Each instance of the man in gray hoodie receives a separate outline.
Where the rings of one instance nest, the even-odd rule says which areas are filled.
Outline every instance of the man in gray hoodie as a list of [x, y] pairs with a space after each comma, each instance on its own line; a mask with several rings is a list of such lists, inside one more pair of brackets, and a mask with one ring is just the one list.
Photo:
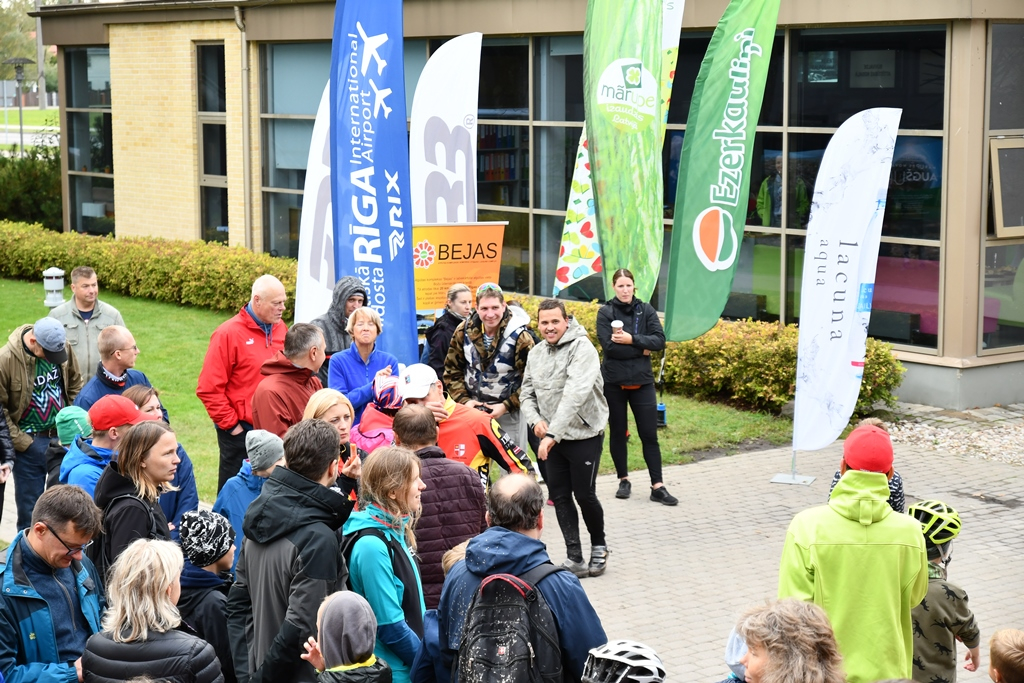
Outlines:
[[[598, 576], [606, 570], [608, 552], [604, 532], [603, 509], [596, 495], [595, 484], [603, 446], [604, 428], [608, 419], [608, 408], [603, 392], [603, 382], [598, 354], [585, 329], [573, 318], [569, 318], [562, 302], [555, 299], [547, 299], [540, 304], [538, 311], [538, 326], [543, 340], [529, 352], [520, 397], [522, 413], [541, 440], [537, 458], [548, 461], [546, 476], [549, 492], [566, 545], [568, 558], [565, 564], [577, 577]], [[589, 565], [583, 560], [578, 514], [572, 499], [574, 495], [579, 505], [591, 539], [592, 550]]]
[[331, 305], [325, 314], [308, 322], [322, 329], [326, 344], [326, 359], [317, 374], [323, 386], [328, 386], [328, 368], [331, 355], [351, 347], [351, 338], [346, 329], [348, 318], [355, 309], [367, 305], [367, 292], [361, 279], [355, 276], [346, 276], [339, 279], [334, 287]]

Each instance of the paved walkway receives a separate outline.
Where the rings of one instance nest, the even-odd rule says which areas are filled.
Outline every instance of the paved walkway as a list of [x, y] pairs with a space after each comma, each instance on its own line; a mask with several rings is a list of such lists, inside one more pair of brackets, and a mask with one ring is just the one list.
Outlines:
[[[643, 473], [634, 476], [634, 497], [624, 501], [614, 499], [615, 478], [601, 477], [597, 486], [605, 511], [612, 557], [605, 576], [582, 580], [611, 638], [631, 638], [650, 644], [664, 657], [671, 681], [721, 681], [728, 673], [723, 660], [726, 635], [745, 608], [775, 597], [778, 564], [788, 524], [795, 512], [826, 501], [829, 483], [842, 455], [839, 443], [820, 452], [799, 455], [798, 473], [817, 477], [810, 487], [770, 484], [775, 473], [790, 471], [790, 450], [782, 449], [741, 454], [664, 470], [666, 484], [681, 501], [677, 508], [658, 506], [643, 496]], [[908, 504], [924, 498], [938, 498], [956, 507], [963, 517], [964, 530], [955, 547], [950, 577], [968, 591], [982, 631], [984, 668], [975, 673], [962, 672], [959, 681], [987, 681], [987, 639], [997, 627], [1024, 627], [1024, 516], [1018, 508], [1024, 501], [1024, 467], [897, 447], [896, 465], [904, 480]], [[549, 518], [544, 538], [559, 561], [565, 556], [555, 520]]]
[[[772, 475], [790, 470], [790, 451], [782, 449], [748, 453], [665, 469], [665, 482], [681, 502], [675, 509], [652, 504], [644, 495], [643, 472], [634, 475], [634, 497], [624, 501], [614, 499], [615, 478], [599, 477], [598, 490], [605, 509], [611, 557], [606, 575], [582, 580], [611, 638], [632, 638], [652, 645], [664, 658], [672, 682], [721, 681], [727, 673], [723, 658], [726, 636], [743, 610], [775, 596], [778, 564], [788, 522], [797, 511], [825, 502], [831, 477], [840, 460], [841, 446], [836, 444], [820, 452], [799, 455], [798, 473], [817, 477], [809, 487], [769, 484]], [[1022, 467], [898, 446], [896, 464], [904, 479], [908, 503], [925, 498], [939, 498], [960, 510], [965, 530], [956, 543], [950, 577], [968, 591], [986, 642], [995, 628], [1024, 626], [1024, 516], [1019, 508], [1024, 502], [1024, 471]], [[550, 507], [544, 537], [557, 561], [564, 559], [562, 539]], [[0, 537], [9, 540], [14, 534], [13, 486], [8, 486]], [[960, 681], [987, 681], [987, 644], [983, 649], [983, 667], [976, 673], [961, 672]]]
[[933, 426], [973, 431], [989, 427], [1024, 424], [1024, 404], [1017, 404], [959, 411], [949, 410], [925, 405], [899, 402], [894, 411], [904, 420], [923, 423]]

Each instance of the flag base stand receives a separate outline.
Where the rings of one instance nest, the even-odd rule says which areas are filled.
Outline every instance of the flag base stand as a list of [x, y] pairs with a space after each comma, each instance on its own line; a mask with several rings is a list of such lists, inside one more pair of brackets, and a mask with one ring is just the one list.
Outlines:
[[802, 485], [806, 486], [811, 484], [815, 479], [815, 477], [802, 475], [798, 475], [796, 471], [796, 451], [795, 447], [792, 453], [791, 469], [790, 473], [780, 473], [776, 475], [771, 479], [771, 483], [794, 485]]
[[810, 485], [815, 479], [815, 477], [795, 474], [796, 473], [781, 473], [776, 475], [771, 479], [771, 483], [779, 484], [800, 485]]

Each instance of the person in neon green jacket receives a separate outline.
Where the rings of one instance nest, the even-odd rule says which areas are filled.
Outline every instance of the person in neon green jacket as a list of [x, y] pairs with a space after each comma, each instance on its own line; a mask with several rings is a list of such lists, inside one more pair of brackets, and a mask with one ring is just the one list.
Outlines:
[[886, 679], [911, 677], [913, 649], [911, 611], [926, 595], [928, 584], [927, 557], [919, 523], [910, 516], [895, 513], [888, 504], [887, 476], [892, 472], [892, 448], [888, 434], [874, 426], [864, 425], [852, 431], [844, 444], [843, 473], [827, 504], [797, 513], [789, 527], [780, 564], [778, 598], [794, 597], [819, 604], [830, 618], [844, 661], [848, 683], [859, 683]]

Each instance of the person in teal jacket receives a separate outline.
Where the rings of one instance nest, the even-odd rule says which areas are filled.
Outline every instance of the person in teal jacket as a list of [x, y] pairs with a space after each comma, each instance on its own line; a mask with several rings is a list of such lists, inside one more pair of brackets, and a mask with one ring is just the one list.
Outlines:
[[359, 511], [353, 512], [344, 526], [345, 540], [343, 549], [349, 569], [349, 580], [352, 590], [364, 597], [371, 606], [377, 621], [377, 638], [374, 654], [391, 665], [394, 683], [410, 683], [409, 672], [423, 639], [423, 618], [425, 609], [419, 572], [411, 551], [416, 546], [410, 523], [420, 511], [420, 496], [425, 487], [421, 479], [419, 458], [411, 451], [400, 447], [385, 447], [372, 452], [362, 465]]
[[888, 434], [874, 425], [863, 425], [851, 432], [845, 442], [841, 477], [827, 505], [804, 510], [795, 516], [788, 529], [779, 572], [778, 598], [795, 597], [822, 606], [831, 621], [844, 663], [848, 683], [859, 683], [887, 679], [911, 678], [913, 649], [911, 610], [925, 597], [928, 586], [928, 563], [920, 524], [911, 516], [895, 513], [888, 503], [889, 491], [887, 478], [892, 472], [893, 453]]
[[81, 660], [88, 638], [101, 630], [101, 617], [105, 606], [97, 570], [82, 551], [101, 531], [101, 512], [86, 492], [76, 486], [55, 486], [42, 493], [35, 506], [32, 525], [18, 533], [0, 560], [0, 680], [16, 683], [75, 683], [81, 679]]

